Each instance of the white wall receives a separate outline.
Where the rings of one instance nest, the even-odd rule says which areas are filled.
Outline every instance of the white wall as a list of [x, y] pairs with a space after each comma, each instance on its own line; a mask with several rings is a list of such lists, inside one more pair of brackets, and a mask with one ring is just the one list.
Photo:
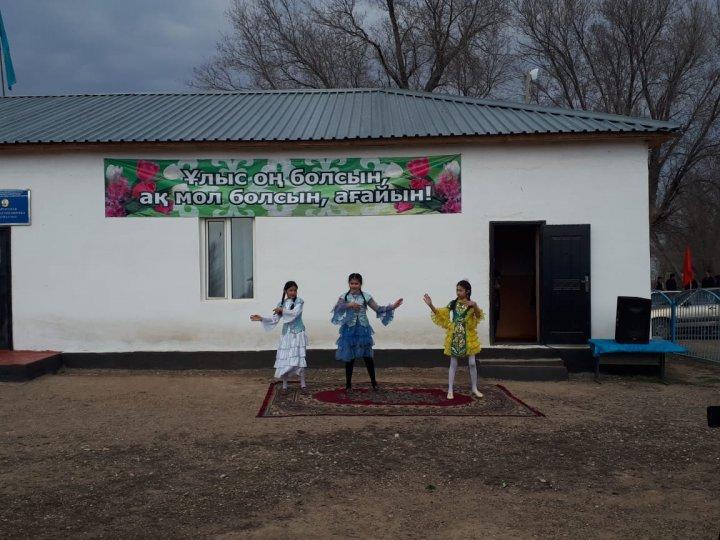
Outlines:
[[[205, 152], [197, 154], [165, 152], [74, 152], [44, 155], [0, 153], [0, 188], [32, 188], [32, 226], [12, 229], [14, 348], [72, 351], [189, 350], [250, 350], [274, 348], [278, 333], [267, 334], [249, 320], [250, 313], [267, 312], [278, 302], [285, 280], [295, 279], [306, 302], [305, 320], [313, 348], [333, 348], [337, 329], [329, 324], [329, 312], [337, 296], [346, 290], [346, 276], [359, 271], [365, 278], [365, 288], [382, 303], [405, 297], [395, 322], [386, 328], [374, 323], [378, 348], [440, 348], [443, 332], [432, 325], [421, 297], [427, 290], [439, 305], [452, 299], [455, 283], [464, 277], [473, 283], [473, 297], [488, 309], [489, 221], [546, 220], [548, 224], [591, 224], [592, 268], [592, 336], [609, 337], [614, 332], [615, 302], [617, 295], [649, 295], [649, 256], [646, 145], [640, 141], [619, 143], [364, 148], [270, 152]], [[371, 217], [257, 218], [255, 245], [255, 300], [207, 301], [201, 298], [199, 222], [191, 218], [104, 218], [104, 157], [152, 158], [394, 156], [412, 156], [462, 153], [463, 214], [455, 215]], [[481, 323], [481, 341], [488, 343], [488, 321]]]

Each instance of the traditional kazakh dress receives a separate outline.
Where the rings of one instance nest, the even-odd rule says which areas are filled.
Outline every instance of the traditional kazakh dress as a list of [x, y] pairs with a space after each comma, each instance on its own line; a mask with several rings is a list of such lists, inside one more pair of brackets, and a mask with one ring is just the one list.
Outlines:
[[457, 302], [453, 311], [450, 304], [446, 307], [438, 309], [431, 317], [433, 322], [442, 328], [447, 329], [444, 344], [444, 354], [455, 358], [472, 356], [480, 352], [481, 348], [477, 332], [479, 321], [484, 319], [484, 314], [481, 309], [481, 316], [477, 317], [474, 309], [468, 308], [466, 304]]
[[[345, 362], [349, 362], [357, 358], [372, 358], [374, 341], [372, 337], [374, 333], [367, 316], [367, 308], [369, 307], [375, 311], [382, 324], [386, 326], [393, 320], [394, 310], [391, 305], [379, 307], [370, 294], [364, 291], [359, 294], [348, 293], [340, 297], [332, 312], [331, 322], [340, 326], [337, 343], [336, 359]], [[356, 310], [347, 308], [348, 303], [358, 303], [360, 308]]]
[[297, 374], [299, 370], [306, 367], [306, 358], [307, 338], [304, 324], [302, 320], [302, 314], [304, 303], [299, 297], [294, 300], [287, 298], [282, 305], [278, 304], [283, 310], [282, 315], [275, 314], [270, 318], [263, 317], [262, 322], [263, 327], [266, 331], [270, 331], [279, 323], [283, 323], [282, 334], [277, 350], [275, 366], [275, 378], [282, 378], [293, 374]]

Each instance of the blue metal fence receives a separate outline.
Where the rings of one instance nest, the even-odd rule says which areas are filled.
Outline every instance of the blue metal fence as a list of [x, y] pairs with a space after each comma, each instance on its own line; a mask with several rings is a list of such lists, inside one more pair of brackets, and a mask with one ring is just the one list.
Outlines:
[[684, 291], [652, 291], [652, 304], [651, 319], [653, 337], [658, 337], [676, 342], [685, 347], [688, 351], [687, 356], [709, 361], [720, 363], [720, 288], [696, 289]]

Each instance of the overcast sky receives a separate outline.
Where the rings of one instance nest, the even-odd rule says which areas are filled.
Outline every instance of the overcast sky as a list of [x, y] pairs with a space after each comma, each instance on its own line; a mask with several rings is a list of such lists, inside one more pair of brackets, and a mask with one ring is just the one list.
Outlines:
[[0, 9], [8, 36], [17, 82], [8, 95], [45, 95], [49, 94], [178, 91], [188, 90], [187, 83], [193, 76], [192, 69], [212, 57], [220, 34], [230, 31], [225, 13], [231, 0], [0, 0]]

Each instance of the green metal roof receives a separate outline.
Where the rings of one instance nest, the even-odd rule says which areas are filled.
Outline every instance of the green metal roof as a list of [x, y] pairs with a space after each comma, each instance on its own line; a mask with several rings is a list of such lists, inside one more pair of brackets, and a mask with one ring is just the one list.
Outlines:
[[38, 143], [179, 142], [222, 141], [255, 142], [282, 141], [322, 141], [467, 136], [506, 136], [536, 134], [587, 134], [592, 133], [641, 134], [672, 133], [680, 127], [674, 123], [584, 111], [544, 107], [393, 89], [346, 89], [342, 90], [307, 90], [251, 91], [224, 93], [74, 95], [62, 96], [33, 96], [0, 98], [0, 145]]

